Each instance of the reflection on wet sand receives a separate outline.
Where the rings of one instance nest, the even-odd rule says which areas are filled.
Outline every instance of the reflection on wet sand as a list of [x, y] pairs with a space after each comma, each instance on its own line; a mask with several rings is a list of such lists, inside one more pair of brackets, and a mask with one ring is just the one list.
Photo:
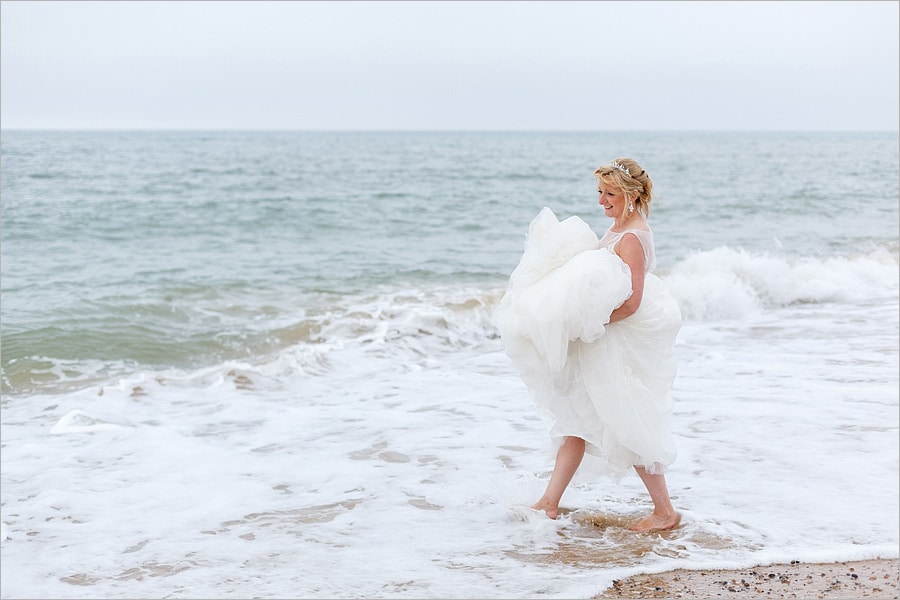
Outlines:
[[527, 562], [545, 564], [562, 564], [575, 567], [606, 566], [631, 566], [640, 564], [643, 557], [649, 554], [674, 558], [688, 557], [692, 548], [728, 550], [739, 546], [734, 540], [710, 534], [689, 523], [683, 523], [673, 530], [641, 533], [631, 531], [627, 528], [640, 518], [642, 514], [619, 514], [594, 511], [560, 509], [560, 525], [556, 533], [558, 538], [550, 549], [544, 547], [538, 550], [521, 547], [506, 552], [510, 557]]

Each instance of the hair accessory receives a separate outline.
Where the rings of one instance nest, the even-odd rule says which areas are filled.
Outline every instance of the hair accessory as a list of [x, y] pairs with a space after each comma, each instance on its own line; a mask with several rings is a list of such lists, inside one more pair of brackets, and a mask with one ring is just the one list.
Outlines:
[[610, 165], [613, 168], [617, 169], [630, 176], [630, 173], [629, 169], [625, 167], [616, 161], [612, 161]]

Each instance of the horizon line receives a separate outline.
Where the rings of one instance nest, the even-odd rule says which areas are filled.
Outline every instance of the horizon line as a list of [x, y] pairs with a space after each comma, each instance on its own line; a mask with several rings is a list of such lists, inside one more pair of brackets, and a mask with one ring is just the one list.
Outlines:
[[802, 128], [797, 129], [765, 128], [701, 129], [697, 128], [635, 129], [569, 129], [565, 128], [515, 129], [444, 128], [296, 128], [292, 127], [278, 128], [262, 127], [258, 128], [176, 127], [0, 127], [0, 133], [6, 131], [55, 132], [194, 132], [223, 133], [227, 132], [240, 133], [262, 132], [271, 133], [456, 133], [889, 133], [900, 134], [900, 129], [824, 129]]

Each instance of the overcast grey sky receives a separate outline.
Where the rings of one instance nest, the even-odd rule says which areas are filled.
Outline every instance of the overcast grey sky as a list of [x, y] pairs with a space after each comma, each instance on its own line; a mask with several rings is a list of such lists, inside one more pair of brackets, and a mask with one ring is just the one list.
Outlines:
[[118, 128], [380, 130], [900, 130], [900, 82], [897, 1], [745, 2], [560, 1], [240, 2], [46, 1], [3, 0], [0, 4], [0, 127], [5, 128]]

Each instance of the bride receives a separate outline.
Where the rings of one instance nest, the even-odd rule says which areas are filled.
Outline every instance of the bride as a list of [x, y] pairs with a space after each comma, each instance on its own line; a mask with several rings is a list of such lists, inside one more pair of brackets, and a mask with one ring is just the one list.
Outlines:
[[558, 449], [554, 468], [544, 494], [531, 508], [544, 511], [551, 520], [558, 517], [560, 499], [586, 454], [596, 457], [603, 471], [619, 477], [633, 468], [644, 483], [654, 504], [653, 513], [629, 527], [637, 532], [676, 528], [681, 519], [671, 503], [665, 477], [666, 468], [675, 460], [676, 452], [670, 428], [673, 401], [671, 391], [675, 375], [674, 342], [681, 325], [680, 309], [660, 279], [652, 273], [656, 263], [653, 234], [648, 224], [653, 185], [647, 173], [631, 158], [620, 158], [596, 169], [600, 207], [613, 222], [601, 239], [578, 216], [559, 221], [549, 208], [544, 208], [530, 224], [523, 255], [513, 274], [494, 317], [507, 353], [525, 382]]

